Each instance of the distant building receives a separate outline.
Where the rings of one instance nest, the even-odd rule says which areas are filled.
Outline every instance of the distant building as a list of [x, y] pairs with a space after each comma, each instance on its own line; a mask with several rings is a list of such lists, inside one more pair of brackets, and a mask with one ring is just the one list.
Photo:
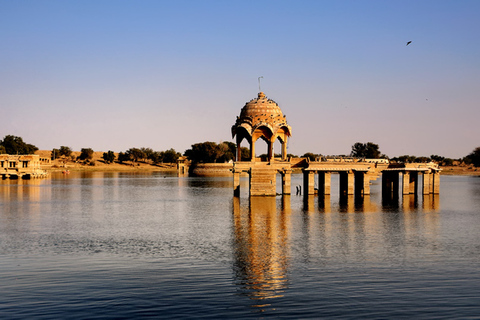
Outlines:
[[26, 179], [44, 177], [46, 176], [46, 172], [40, 168], [40, 163], [41, 163], [39, 155], [16, 155], [0, 154], [0, 175], [2, 179], [15, 179], [22, 178]]

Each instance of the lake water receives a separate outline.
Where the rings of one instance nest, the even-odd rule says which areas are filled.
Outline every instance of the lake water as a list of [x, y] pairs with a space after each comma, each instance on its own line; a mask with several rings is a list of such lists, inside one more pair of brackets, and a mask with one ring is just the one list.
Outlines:
[[[394, 203], [382, 201], [379, 181], [374, 182], [371, 196], [359, 201], [351, 198], [341, 199], [335, 193], [324, 201], [312, 196], [304, 202], [303, 196], [248, 198], [247, 180], [243, 180], [241, 198], [233, 198], [233, 178], [181, 178], [163, 173], [73, 173], [66, 176], [53, 174], [49, 179], [25, 181], [0, 181], [0, 319], [127, 319], [144, 317], [165, 318], [266, 318], [391, 319], [398, 318], [431, 319], [480, 319], [480, 177], [442, 176], [440, 196], [401, 197]], [[303, 182], [300, 175], [293, 175], [292, 189]], [[332, 191], [337, 189], [333, 178]]]

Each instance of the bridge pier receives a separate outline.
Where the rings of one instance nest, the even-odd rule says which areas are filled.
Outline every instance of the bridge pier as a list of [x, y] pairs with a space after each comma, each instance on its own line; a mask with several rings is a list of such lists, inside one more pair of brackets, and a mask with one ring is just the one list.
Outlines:
[[396, 171], [384, 171], [382, 174], [382, 195], [387, 198], [391, 199], [395, 197], [398, 197], [399, 179], [399, 173]]
[[423, 188], [422, 192], [424, 195], [432, 193], [433, 189], [433, 183], [432, 185], [433, 179], [431, 178], [433, 178], [432, 174], [428, 172], [425, 172], [422, 174], [423, 178]]
[[303, 178], [304, 186], [303, 184], [304, 194], [305, 196], [310, 195], [315, 195], [314, 180], [315, 171], [305, 170], [303, 172]]
[[330, 195], [331, 193], [331, 173], [329, 172], [322, 171], [318, 172], [318, 194], [321, 195]]
[[282, 178], [282, 194], [285, 195], [290, 195], [291, 193], [291, 170], [280, 171]]
[[276, 185], [277, 173], [280, 173], [282, 177], [282, 194], [291, 195], [291, 175], [292, 171], [290, 163], [286, 162], [259, 162], [250, 161], [246, 162], [235, 162], [232, 170], [233, 174], [233, 178], [234, 197], [240, 197], [240, 180], [241, 174], [247, 173], [249, 176], [249, 196], [276, 196], [277, 194]]
[[339, 172], [340, 176], [340, 194], [343, 195], [353, 195], [355, 190], [354, 188], [355, 184], [354, 180], [355, 176], [353, 172], [351, 171], [347, 171], [349, 172]]
[[412, 171], [413, 172], [404, 171], [403, 174], [402, 194], [404, 195], [411, 194], [416, 194], [418, 189], [418, 172]]
[[233, 172], [234, 178], [234, 195], [235, 197], [239, 197], [240, 195], [240, 176], [241, 172], [235, 171]]
[[357, 171], [353, 174], [355, 174], [355, 192], [356, 196], [369, 195], [370, 195], [370, 177], [367, 172], [359, 171]]
[[440, 173], [438, 172], [434, 172], [433, 175], [433, 189], [432, 193], [435, 194], [439, 194], [440, 188]]

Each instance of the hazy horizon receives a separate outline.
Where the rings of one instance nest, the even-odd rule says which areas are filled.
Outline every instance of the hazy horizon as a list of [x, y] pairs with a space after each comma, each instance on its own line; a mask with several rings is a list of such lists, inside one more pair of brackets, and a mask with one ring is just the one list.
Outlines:
[[478, 40], [480, 1], [257, 1], [253, 2], [213, 1], [8, 1], [0, 0], [0, 120], [0, 140], [6, 135], [15, 135], [45, 151], [65, 145], [78, 152], [82, 148], [91, 148], [96, 151], [124, 151], [132, 147], [147, 147], [160, 151], [172, 148], [182, 153], [194, 143], [233, 141], [230, 129], [244, 104], [258, 95], [258, 77], [263, 76], [261, 90], [279, 104], [293, 130], [287, 153], [349, 154], [354, 142], [372, 142], [378, 144], [381, 152], [391, 157], [404, 155], [427, 156], [435, 154], [451, 158], [463, 157], [479, 146], [480, 44]]

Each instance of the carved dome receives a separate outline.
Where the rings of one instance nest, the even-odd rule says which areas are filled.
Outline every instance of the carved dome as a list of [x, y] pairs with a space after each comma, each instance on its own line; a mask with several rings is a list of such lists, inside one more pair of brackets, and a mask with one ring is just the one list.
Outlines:
[[289, 136], [291, 135], [291, 128], [287, 123], [286, 119], [277, 103], [272, 100], [267, 98], [263, 92], [259, 92], [258, 98], [250, 100], [242, 109], [240, 115], [237, 119], [235, 124], [232, 128], [232, 136], [235, 136], [237, 129], [244, 128], [251, 136], [255, 130], [260, 127], [265, 127], [270, 129], [272, 135], [276, 135], [278, 130], [282, 128], [285, 133]]

